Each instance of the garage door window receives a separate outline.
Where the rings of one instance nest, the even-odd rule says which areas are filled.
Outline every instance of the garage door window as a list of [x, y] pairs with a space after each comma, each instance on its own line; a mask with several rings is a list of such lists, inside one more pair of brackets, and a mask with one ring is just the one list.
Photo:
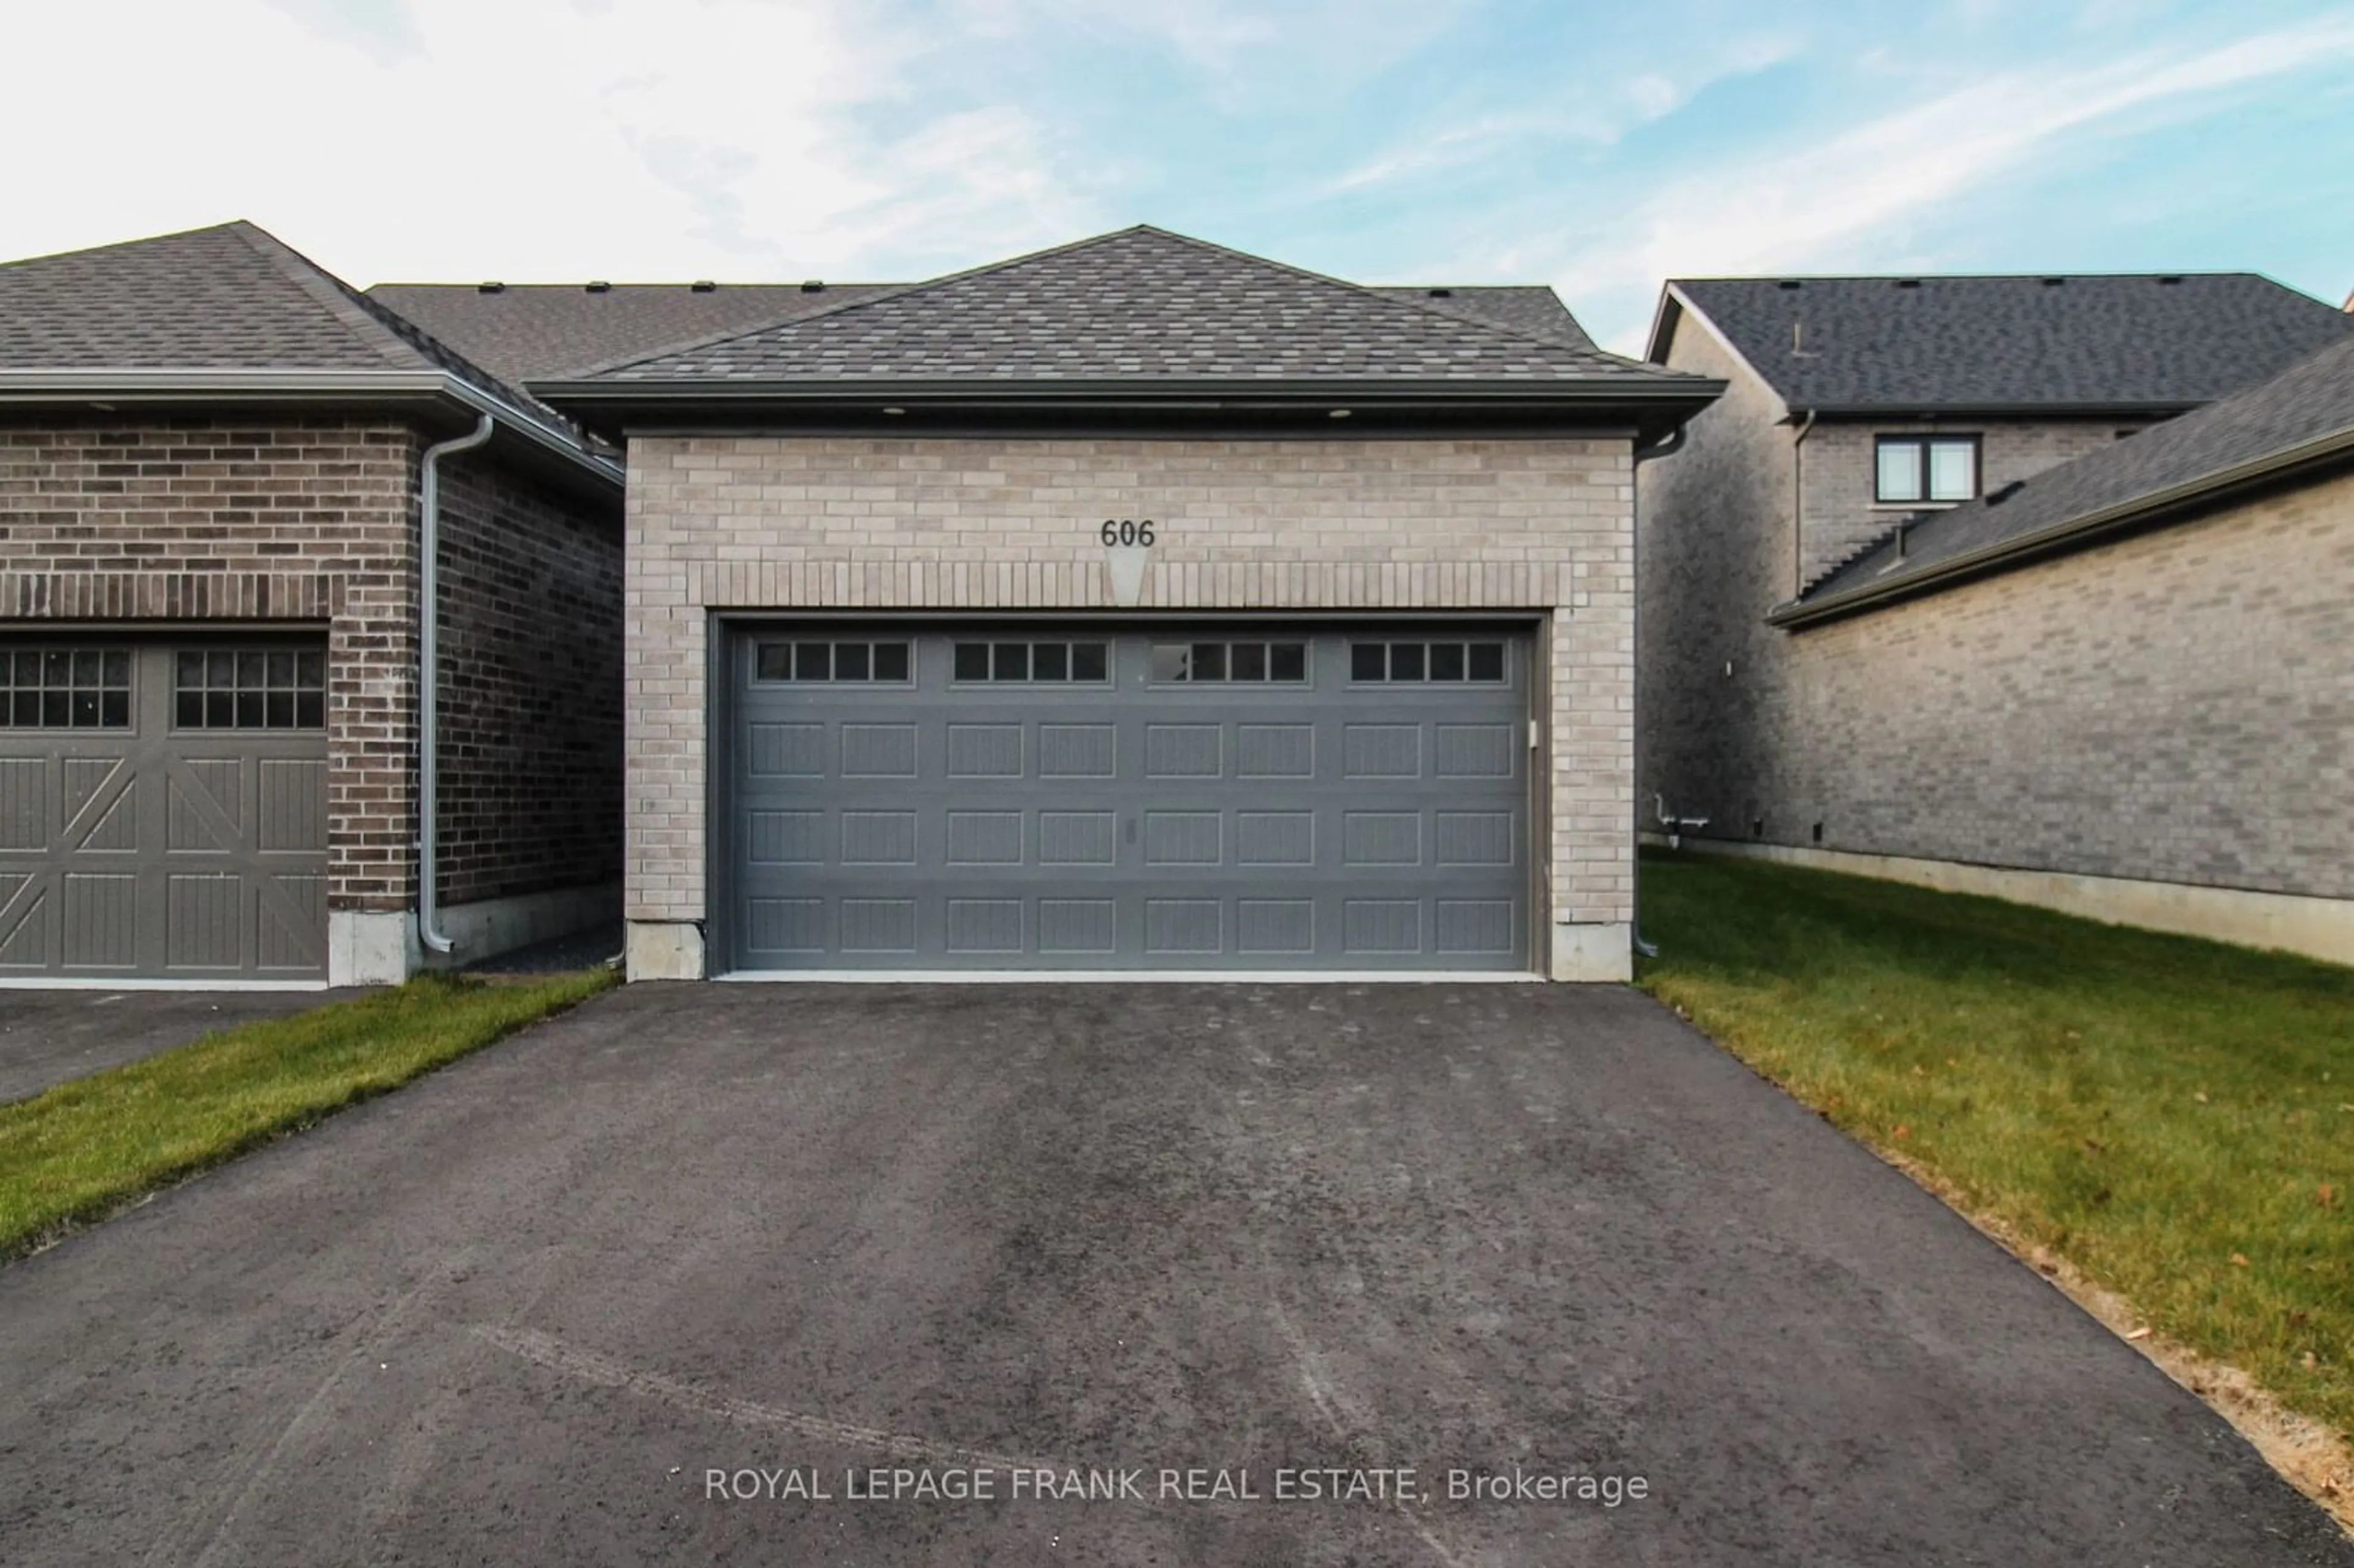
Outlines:
[[821, 683], [907, 683], [911, 671], [910, 645], [905, 641], [827, 640], [763, 641], [757, 645], [755, 679], [764, 682]]
[[129, 728], [131, 721], [131, 656], [126, 650], [83, 649], [26, 650], [0, 656], [0, 666], [7, 675], [6, 701], [0, 713], [11, 729]]
[[175, 658], [175, 723], [179, 729], [318, 730], [323, 727], [323, 653], [281, 649], [230, 649], [179, 652]]
[[1307, 676], [1307, 644], [1298, 641], [1219, 641], [1154, 644], [1150, 657], [1152, 681], [1172, 683], [1306, 683]]
[[1506, 678], [1505, 644], [1500, 641], [1389, 641], [1352, 642], [1351, 664], [1352, 681], [1363, 683], [1501, 683]]
[[952, 657], [953, 678], [959, 683], [1105, 683], [1108, 677], [1108, 645], [1103, 641], [956, 641]]

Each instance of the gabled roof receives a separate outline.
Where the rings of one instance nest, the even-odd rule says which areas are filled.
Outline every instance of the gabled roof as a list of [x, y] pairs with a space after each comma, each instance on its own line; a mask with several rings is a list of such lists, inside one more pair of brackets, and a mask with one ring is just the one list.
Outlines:
[[1649, 352], [1659, 358], [1683, 312], [1699, 313], [1793, 410], [1821, 414], [2179, 412], [2250, 386], [2354, 332], [2354, 317], [2253, 273], [2161, 274], [1684, 279], [1665, 286]]
[[1771, 616], [1777, 624], [1803, 626], [2112, 535], [2119, 530], [2195, 515], [2258, 487], [2276, 485], [2304, 475], [2354, 469], [2354, 337], [2306, 358], [2256, 387], [2155, 427], [1967, 505], [1916, 516]]
[[600, 429], [688, 428], [744, 421], [858, 429], [1326, 430], [1332, 434], [1622, 429], [1647, 440], [1667, 432], [1722, 392], [1722, 383], [1596, 350], [1548, 290], [1371, 289], [1142, 226], [537, 384], [542, 394]]
[[366, 293], [501, 376], [519, 383], [581, 373], [612, 362], [811, 314], [902, 284], [692, 283], [587, 284], [377, 284]]
[[[691, 283], [457, 284], [384, 283], [366, 293], [507, 379], [522, 384], [576, 375], [661, 351], [799, 319], [909, 284], [906, 283]], [[1551, 289], [1544, 286], [1381, 286], [1371, 291], [1382, 296], [1591, 348], [1593, 344]]]
[[1438, 309], [1142, 226], [856, 301], [814, 315], [607, 367], [593, 378], [609, 382], [1007, 382], [1500, 380], [1660, 380], [1671, 373], [1548, 335]]
[[489, 413], [511, 433], [612, 483], [620, 474], [562, 416], [467, 359], [386, 306], [365, 296], [252, 223], [237, 223], [0, 265], [0, 401], [20, 405], [130, 400], [154, 403], [446, 402], [455, 412]]

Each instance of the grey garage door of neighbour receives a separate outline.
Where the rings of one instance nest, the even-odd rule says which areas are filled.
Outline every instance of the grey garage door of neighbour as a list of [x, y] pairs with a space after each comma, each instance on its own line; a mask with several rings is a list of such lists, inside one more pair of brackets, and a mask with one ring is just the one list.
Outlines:
[[326, 849], [325, 657], [320, 641], [262, 635], [171, 641], [94, 633], [71, 638], [0, 641], [0, 977], [312, 981], [325, 973]]
[[1346, 629], [1210, 626], [1119, 631], [1081, 628], [739, 628], [726, 645], [733, 673], [727, 834], [718, 864], [735, 969], [1525, 969], [1530, 893], [1528, 639], [1512, 629], [1399, 625]]

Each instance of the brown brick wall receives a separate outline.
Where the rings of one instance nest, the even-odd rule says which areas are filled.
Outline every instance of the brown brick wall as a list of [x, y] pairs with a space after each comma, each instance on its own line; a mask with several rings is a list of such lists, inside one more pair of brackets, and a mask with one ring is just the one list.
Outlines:
[[[426, 437], [398, 419], [0, 418], [0, 623], [72, 620], [259, 622], [319, 628], [328, 638], [330, 906], [397, 912], [415, 901], [416, 471]], [[619, 863], [620, 509], [563, 499], [477, 456], [445, 468], [444, 736], [452, 761], [443, 779], [446, 903], [614, 878]]]
[[329, 743], [330, 902], [334, 908], [399, 910], [413, 898], [415, 556], [411, 524], [418, 437], [402, 422], [361, 419], [57, 418], [0, 419], [0, 622], [99, 619], [303, 622], [325, 630], [330, 652]]
[[471, 452], [444, 461], [442, 473], [440, 896], [445, 905], [620, 879], [621, 842], [621, 539], [619, 504], [601, 509], [535, 484]]

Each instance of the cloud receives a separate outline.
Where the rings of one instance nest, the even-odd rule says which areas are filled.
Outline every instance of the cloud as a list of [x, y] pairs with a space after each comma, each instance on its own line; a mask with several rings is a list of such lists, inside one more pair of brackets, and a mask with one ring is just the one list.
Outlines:
[[1219, 107], [1232, 109], [1273, 97], [1288, 101], [1348, 89], [1417, 53], [1454, 26], [1477, 0], [1288, 0], [1278, 5], [1260, 0], [952, 0], [950, 14], [960, 28], [984, 36], [1086, 39], [1099, 44], [1137, 44], [1182, 64]]
[[1609, 71], [1609, 86], [1587, 90], [1555, 81], [1542, 106], [1511, 111], [1484, 113], [1459, 123], [1421, 132], [1372, 156], [1323, 185], [1320, 195], [1341, 195], [1384, 186], [1476, 164], [1537, 143], [1571, 142], [1607, 147], [1640, 126], [1669, 117], [1713, 83], [1765, 69], [1792, 57], [1796, 45], [1783, 38], [1739, 38], [1715, 51], [1715, 58], [1685, 70]]
[[[2354, 23], [2340, 16], [2265, 33], [2197, 53], [2147, 53], [2099, 67], [1999, 72], [1918, 105], [1862, 122], [1823, 142], [1728, 159], [1654, 188], [1589, 239], [1534, 238], [1514, 259], [1543, 270], [1571, 300], [1652, 292], [1666, 277], [1832, 270], [1870, 265], [1902, 240], [1903, 221], [1989, 184], [2067, 136], [2135, 117], [2166, 119], [2200, 112], [2206, 96], [2354, 57]], [[1638, 331], [1631, 319], [1609, 335], [1627, 347]]]
[[323, 0], [209, 0], [202, 6], [152, 0], [133, 6], [41, 5], [11, 18], [12, 91], [0, 103], [0, 138], [17, 149], [0, 217], [0, 255], [23, 255], [249, 217], [351, 278], [797, 277], [904, 270], [917, 260], [956, 264], [1067, 238], [1094, 225], [1088, 199], [1045, 132], [1018, 108], [963, 109], [911, 102], [911, 67], [946, 40], [888, 23], [850, 0], [373, 0], [347, 25]]

